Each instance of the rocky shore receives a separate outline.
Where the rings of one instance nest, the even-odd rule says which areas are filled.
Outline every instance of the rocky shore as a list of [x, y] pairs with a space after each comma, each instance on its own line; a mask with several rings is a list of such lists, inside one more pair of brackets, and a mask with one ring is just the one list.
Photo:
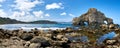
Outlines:
[[[99, 11], [96, 11], [98, 10], [94, 8], [90, 8], [87, 13], [84, 14], [79, 17], [74, 18], [73, 21], [73, 25], [76, 27], [69, 27], [65, 29], [47, 30], [47, 33], [46, 30], [41, 30], [34, 28], [36, 29], [31, 29], [31, 31], [26, 31], [22, 29], [16, 30], [8, 30], [0, 29], [0, 48], [120, 48], [120, 26], [118, 24], [114, 24], [112, 19], [107, 17], [105, 17], [105, 15]], [[107, 22], [104, 22], [105, 21]]]
[[[85, 27], [75, 29], [73, 28], [67, 28], [63, 30], [58, 30], [60, 29], [54, 30], [48, 30], [48, 32], [43, 31], [45, 30], [31, 29], [31, 31], [24, 31], [23, 29], [15, 30], [8, 30], [0, 29], [0, 48], [120, 48], [120, 28], [116, 26], [111, 26], [105, 27], [107, 26], [100, 26], [102, 27], [98, 29], [86, 28], [87, 27], [83, 28]], [[97, 39], [101, 36], [110, 32], [115, 32], [116, 34], [116, 36], [115, 37], [111, 39], [107, 39], [102, 42], [102, 44], [97, 43]]]

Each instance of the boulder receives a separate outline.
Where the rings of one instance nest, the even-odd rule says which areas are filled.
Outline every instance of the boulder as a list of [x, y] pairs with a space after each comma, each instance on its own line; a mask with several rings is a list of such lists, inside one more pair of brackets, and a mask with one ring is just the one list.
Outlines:
[[114, 40], [106, 40], [106, 44], [111, 45], [113, 45], [118, 41]]
[[46, 47], [50, 46], [50, 45], [49, 41], [42, 37], [35, 37], [31, 40], [29, 41], [32, 43], [40, 43], [41, 45], [41, 47]]
[[115, 29], [115, 24], [110, 24], [109, 27], [109, 29]]
[[33, 35], [31, 34], [25, 33], [21, 35], [20, 38], [26, 41], [28, 41], [32, 39], [33, 37]]
[[60, 40], [65, 36], [62, 35], [57, 35], [56, 38]]
[[108, 28], [108, 25], [107, 24], [103, 24], [99, 26], [103, 29]]
[[27, 48], [30, 46], [30, 41], [28, 41], [24, 43], [24, 47]]
[[31, 43], [29, 47], [30, 48], [40, 48], [41, 44], [39, 43]]

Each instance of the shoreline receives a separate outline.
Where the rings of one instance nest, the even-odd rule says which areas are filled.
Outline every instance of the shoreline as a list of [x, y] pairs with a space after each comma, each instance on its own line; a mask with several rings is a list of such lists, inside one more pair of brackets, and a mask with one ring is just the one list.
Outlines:
[[[112, 42], [112, 44], [107, 43], [109, 42], [101, 42], [103, 43], [99, 45], [95, 43], [98, 43], [96, 42], [99, 37], [110, 32], [115, 32], [116, 34], [120, 34], [119, 31], [120, 33], [120, 28], [115, 28], [109, 29], [103, 28], [97, 29], [87, 28], [83, 28], [75, 30], [72, 28], [67, 28], [63, 29], [49, 30], [47, 31], [49, 32], [42, 31], [44, 30], [34, 29], [29, 30], [31, 31], [26, 31], [22, 29], [16, 30], [8, 30], [0, 29], [0, 47], [5, 48], [9, 47], [14, 48], [32, 48], [43, 47], [56, 48], [54, 47], [59, 48], [78, 48], [76, 47], [86, 48], [90, 47], [93, 48], [100, 47], [98, 48], [107, 47], [110, 45], [111, 45], [112, 47], [113, 43], [115, 43], [114, 45], [118, 47], [120, 46], [120, 42], [120, 41], [118, 41], [120, 37], [119, 37], [120, 35], [119, 35], [116, 37], [112, 39], [106, 40], [104, 41], [111, 41], [115, 40], [115, 42]], [[119, 44], [119, 45], [115, 45], [118, 44]], [[84, 46], [86, 47], [83, 47]]]

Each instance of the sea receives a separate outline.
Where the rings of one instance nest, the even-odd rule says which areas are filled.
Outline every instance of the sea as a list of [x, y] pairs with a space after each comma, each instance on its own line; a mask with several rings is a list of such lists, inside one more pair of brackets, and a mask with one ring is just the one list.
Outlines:
[[0, 28], [8, 30], [13, 30], [20, 29], [29, 30], [37, 28], [37, 29], [46, 30], [50, 29], [54, 30], [59, 29], [65, 29], [67, 27], [73, 27], [71, 23], [60, 23], [56, 24], [4, 24], [0, 25]]

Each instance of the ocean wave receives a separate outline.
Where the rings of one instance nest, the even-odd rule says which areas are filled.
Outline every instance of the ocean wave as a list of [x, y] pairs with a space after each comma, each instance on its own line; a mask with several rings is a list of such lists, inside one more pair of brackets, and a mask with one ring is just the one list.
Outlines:
[[62, 28], [54, 27], [45, 28], [37, 27], [21, 27], [21, 29], [26, 29], [24, 30], [28, 29], [27, 30], [38, 28], [36, 29], [43, 30], [51, 30], [49, 29], [54, 30], [61, 29], [62, 30], [66, 28]]

